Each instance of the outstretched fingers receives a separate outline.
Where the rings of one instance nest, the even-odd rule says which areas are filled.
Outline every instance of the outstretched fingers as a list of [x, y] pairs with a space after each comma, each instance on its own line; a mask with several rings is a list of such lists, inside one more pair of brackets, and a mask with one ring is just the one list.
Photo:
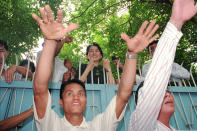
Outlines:
[[78, 28], [79, 26], [80, 25], [74, 23], [72, 24], [71, 24], [66, 28], [63, 30], [63, 34], [65, 35], [70, 32]]
[[62, 10], [58, 10], [57, 13], [57, 17], [56, 21], [60, 23], [62, 23], [63, 17], [63, 11]]
[[40, 8], [39, 10], [43, 21], [44, 23], [48, 23], [47, 15], [45, 10], [43, 9], [45, 8]]
[[138, 32], [139, 35], [143, 35], [144, 31], [146, 28], [148, 24], [148, 21], [144, 21], [140, 28]]
[[149, 43], [153, 42], [155, 40], [159, 37], [159, 34], [157, 34], [153, 36], [149, 41]]
[[155, 25], [156, 21], [154, 20], [153, 19], [146, 29], [144, 33], [145, 36], [149, 36], [149, 35], [153, 29]]
[[157, 30], [158, 30], [159, 26], [157, 23], [148, 35], [148, 38], [151, 38]]
[[44, 11], [45, 10], [47, 14], [46, 15], [49, 23], [50, 22], [54, 22], [54, 16], [52, 11], [49, 5], [47, 5], [44, 7]]
[[41, 19], [35, 14], [32, 14], [32, 18], [40, 25], [44, 24], [43, 23]]
[[125, 39], [126, 44], [128, 42], [130, 38], [127, 34], [123, 33], [121, 33], [121, 37], [124, 41]]

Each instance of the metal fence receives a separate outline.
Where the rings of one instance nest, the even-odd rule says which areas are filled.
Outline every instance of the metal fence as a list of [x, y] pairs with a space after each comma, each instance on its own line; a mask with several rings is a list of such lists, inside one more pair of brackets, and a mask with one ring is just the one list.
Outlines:
[[[4, 120], [6, 118], [20, 113], [30, 108], [33, 102], [33, 97], [32, 82], [15, 81], [8, 85], [5, 81], [0, 81], [0, 120]], [[175, 112], [173, 116], [170, 121], [170, 124], [174, 127], [179, 130], [197, 130], [197, 87], [169, 87], [169, 89], [173, 94], [175, 98]], [[86, 84], [87, 94], [87, 102], [86, 109], [84, 113], [86, 120], [91, 120], [98, 114], [104, 111], [107, 106], [112, 98], [117, 92], [118, 85], [96, 84]], [[128, 103], [125, 115], [123, 119], [120, 123], [118, 127], [117, 131], [127, 131], [128, 127], [129, 119], [131, 114], [135, 109], [136, 106], [134, 100], [135, 93], [136, 87], [134, 87], [133, 94]], [[52, 108], [61, 118], [63, 115], [63, 111], [59, 105], [59, 93], [60, 83], [52, 83], [49, 87], [52, 97], [53, 102], [52, 104]], [[20, 125], [12, 130], [19, 130], [24, 131], [29, 130], [36, 131], [35, 123], [33, 117], [31, 117], [26, 120]]]

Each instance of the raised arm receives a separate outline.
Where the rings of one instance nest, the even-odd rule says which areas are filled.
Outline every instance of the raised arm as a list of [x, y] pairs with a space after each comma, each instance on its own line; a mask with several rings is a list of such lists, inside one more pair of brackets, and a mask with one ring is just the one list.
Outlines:
[[110, 61], [107, 59], [103, 59], [102, 62], [103, 67], [104, 67], [108, 74], [107, 78], [108, 76], [108, 84], [115, 84], [114, 76], [113, 76], [110, 64]]
[[72, 37], [70, 36], [68, 36], [62, 40], [58, 41], [57, 44], [55, 55], [56, 57], [58, 55], [61, 50], [61, 49], [64, 44], [64, 43], [68, 43], [72, 42]]
[[117, 101], [116, 108], [116, 114], [117, 118], [118, 118], [124, 108], [130, 97], [132, 93], [133, 88], [135, 81], [136, 72], [137, 56], [138, 53], [148, 46], [148, 44], [154, 40], [159, 36], [157, 35], [153, 36], [153, 35], [156, 31], [158, 29], [158, 25], [155, 25], [156, 22], [153, 20], [147, 27], [148, 23], [146, 20], [144, 23], [143, 23], [138, 32], [134, 38], [130, 38], [125, 34], [122, 33], [121, 36], [126, 42], [128, 50], [127, 51], [127, 56], [126, 58], [122, 76], [119, 87], [118, 89], [116, 103]]
[[36, 71], [35, 78], [33, 83], [34, 97], [34, 101], [36, 108], [37, 114], [39, 118], [43, 118], [45, 113], [47, 104], [48, 96], [48, 86], [50, 78], [52, 72], [53, 62], [54, 57], [57, 44], [56, 40], [60, 40], [61, 39], [69, 32], [79, 27], [78, 26], [77, 24], [72, 24], [65, 28], [62, 23], [63, 14], [62, 11], [58, 11], [57, 14], [57, 19], [55, 20], [52, 12], [49, 6], [48, 5], [43, 8], [40, 8], [40, 12], [42, 19], [41, 19], [35, 14], [31, 15], [37, 22], [39, 24], [43, 34], [45, 35], [46, 39], [43, 49], [42, 53], [41, 53], [40, 57]]
[[177, 44], [183, 34], [180, 31], [181, 28], [185, 21], [189, 20], [190, 18], [196, 14], [197, 10], [197, 6], [194, 6], [194, 1], [192, 0], [175, 0], [175, 1], [173, 5], [172, 16], [169, 23], [167, 25], [159, 41], [155, 52], [153, 58], [150, 68], [147, 74], [145, 79], [144, 86], [139, 90], [138, 101], [137, 106], [135, 112], [131, 115], [129, 127], [129, 130], [134, 131], [143, 131], [145, 130], [150, 131], [154, 130], [155, 125], [157, 121], [158, 115], [160, 111], [161, 106], [166, 90], [169, 79], [171, 72], [172, 65], [174, 58]]

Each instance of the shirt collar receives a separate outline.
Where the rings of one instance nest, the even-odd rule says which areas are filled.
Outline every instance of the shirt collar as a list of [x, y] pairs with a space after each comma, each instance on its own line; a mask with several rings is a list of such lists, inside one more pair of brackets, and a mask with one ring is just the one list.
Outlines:
[[66, 126], [70, 127], [83, 128], [88, 128], [89, 126], [84, 117], [83, 116], [83, 120], [81, 124], [79, 125], [81, 126], [73, 126], [65, 117], [64, 115], [64, 118], [63, 118]]

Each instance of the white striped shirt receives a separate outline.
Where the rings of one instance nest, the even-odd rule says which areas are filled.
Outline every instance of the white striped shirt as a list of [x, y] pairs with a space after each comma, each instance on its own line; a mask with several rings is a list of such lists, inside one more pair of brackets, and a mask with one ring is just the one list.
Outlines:
[[163, 100], [167, 87], [167, 86], [171, 72], [172, 64], [173, 63], [176, 49], [176, 47], [182, 35], [182, 33], [178, 31], [176, 27], [172, 24], [168, 22], [168, 23], [159, 41], [155, 52], [153, 58], [151, 66], [149, 70], [145, 79], [144, 86], [139, 90], [138, 97], [138, 103], [136, 109], [132, 114], [130, 118], [129, 129], [129, 131], [166, 131], [159, 127], [162, 124], [158, 124], [157, 120]]

